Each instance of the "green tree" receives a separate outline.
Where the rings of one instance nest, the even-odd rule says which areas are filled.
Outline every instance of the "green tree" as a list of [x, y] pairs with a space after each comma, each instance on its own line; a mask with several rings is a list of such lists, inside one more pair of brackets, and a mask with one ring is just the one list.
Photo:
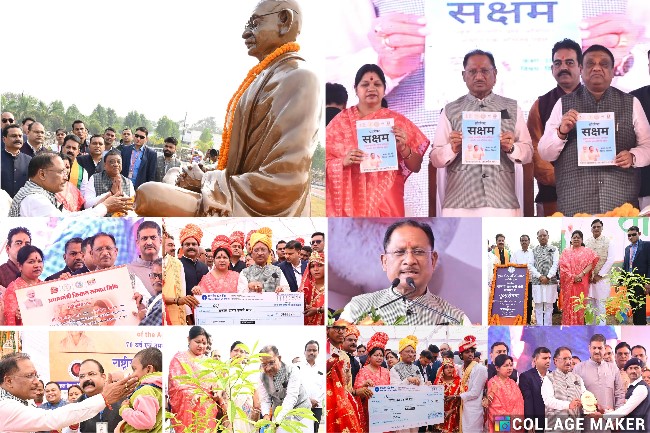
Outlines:
[[124, 119], [124, 126], [127, 127], [131, 128], [133, 130], [138, 127], [143, 125], [140, 125], [140, 116], [138, 112], [136, 111], [130, 111]]
[[209, 129], [208, 128], [204, 128], [199, 139], [199, 141], [204, 142], [208, 142], [213, 140], [213, 135]]
[[213, 117], [209, 117], [202, 119], [197, 122], [193, 125], [192, 125], [190, 129], [195, 130], [201, 130], [208, 129], [214, 134], [218, 134], [222, 132], [220, 128], [217, 125], [216, 119]]
[[157, 123], [155, 131], [157, 136], [164, 139], [171, 136], [177, 139], [181, 138], [180, 137], [180, 132], [179, 125], [175, 122], [166, 116], [162, 116]]
[[312, 170], [316, 170], [323, 171], [325, 170], [325, 150], [323, 146], [319, 142], [315, 150], [312, 161]]
[[70, 133], [72, 129], [72, 123], [76, 120], [80, 120], [85, 121], [85, 119], [75, 104], [73, 104], [68, 107], [66, 111], [64, 120], [67, 127]]

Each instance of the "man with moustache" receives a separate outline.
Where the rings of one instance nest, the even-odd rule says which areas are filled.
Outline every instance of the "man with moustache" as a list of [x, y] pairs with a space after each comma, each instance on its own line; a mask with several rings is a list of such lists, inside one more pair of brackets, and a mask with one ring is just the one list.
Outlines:
[[187, 325], [187, 315], [191, 313], [191, 309], [197, 306], [200, 302], [192, 295], [186, 295], [186, 279], [183, 264], [176, 256], [176, 250], [173, 237], [166, 232], [163, 232], [165, 241], [165, 255], [163, 259], [163, 263], [164, 275], [162, 288], [163, 298], [166, 310], [166, 318], [167, 324], [174, 325]]
[[229, 270], [240, 272], [246, 268], [246, 264], [244, 260], [241, 259], [243, 253], [244, 237], [244, 233], [240, 231], [235, 231], [230, 235], [231, 245], [231, 262], [229, 266]]
[[586, 391], [584, 383], [581, 377], [572, 371], [572, 351], [567, 347], [563, 346], [556, 349], [554, 357], [555, 370], [547, 373], [542, 381], [541, 392], [545, 407], [545, 415], [548, 425], [554, 425], [557, 418], [564, 419], [567, 417], [575, 418], [581, 415], [581, 395]]
[[[94, 396], [102, 393], [105, 387], [109, 386], [110, 380], [105, 373], [103, 366], [97, 361], [93, 359], [86, 359], [81, 363], [79, 371], [79, 384], [84, 394], [72, 406], [76, 405]], [[116, 426], [122, 419], [119, 414], [119, 410], [122, 403], [122, 399], [110, 407], [106, 407], [103, 411], [91, 418], [80, 423], [79, 430], [80, 433], [98, 433], [105, 432], [109, 433], [114, 431]]]
[[631, 356], [631, 348], [629, 344], [625, 341], [621, 341], [616, 345], [614, 349], [615, 359], [616, 365], [620, 373], [623, 384], [623, 389], [627, 389], [630, 383], [630, 380], [625, 371], [624, 366]]
[[157, 292], [152, 285], [150, 277], [152, 265], [153, 261], [159, 258], [161, 245], [162, 233], [161, 227], [154, 221], [147, 220], [141, 223], [138, 227], [136, 234], [136, 245], [139, 251], [140, 255], [127, 265], [128, 270], [137, 276], [144, 284], [151, 296], [156, 296]]
[[636, 345], [631, 348], [631, 357], [636, 358], [640, 360], [645, 364], [643, 365], [647, 364], [647, 359], [646, 350], [644, 346], [640, 345]]
[[[27, 354], [20, 352], [3, 356], [0, 360], [0, 430], [4, 432], [23, 432], [60, 430], [83, 421], [90, 420], [93, 416], [98, 417], [100, 413], [110, 410], [108, 406], [113, 405], [119, 409], [119, 403], [135, 389], [137, 382], [137, 378], [129, 376], [113, 384], [108, 384], [98, 391], [84, 398], [84, 401], [73, 405], [68, 405], [51, 410], [46, 410], [28, 405], [28, 401], [36, 396], [38, 385], [38, 375], [33, 363]], [[91, 427], [83, 432], [96, 432], [94, 422]], [[89, 385], [89, 392], [92, 391]]]
[[[537, 420], [537, 426], [543, 426], [544, 422], [545, 408], [544, 401], [541, 392], [542, 383], [550, 367], [551, 357], [551, 351], [546, 347], [537, 347], [533, 353], [533, 368], [522, 373], [519, 377], [519, 385], [524, 401], [524, 417]], [[544, 429], [537, 429], [536, 431], [540, 432]]]
[[82, 248], [83, 239], [75, 237], [68, 240], [65, 244], [63, 258], [66, 266], [61, 270], [53, 274], [46, 278], [46, 281], [58, 280], [64, 274], [69, 274], [71, 275], [84, 267]]
[[148, 139], [148, 129], [142, 126], [137, 128], [134, 134], [135, 141], [133, 145], [125, 146], [121, 150], [123, 165], [121, 174], [131, 180], [136, 189], [146, 182], [154, 181], [156, 174], [156, 170], [157, 156], [156, 152], [147, 145]]
[[155, 182], [156, 181], [161, 183], [165, 175], [170, 168], [181, 166], [181, 160], [176, 155], [178, 140], [173, 137], [167, 137], [164, 141], [163, 154], [158, 156], [157, 161]]
[[630, 426], [639, 426], [644, 430], [633, 430], [636, 431], [650, 431], [650, 386], [642, 379], [642, 373], [645, 363], [637, 358], [632, 358], [626, 362], [624, 368], [631, 381], [625, 395], [625, 403], [614, 411], [605, 411], [604, 418], [612, 418], [623, 417], [627, 420], [625, 425]]
[[163, 281], [162, 260], [161, 258], [156, 258], [151, 264], [149, 282], [153, 290], [152, 296], [147, 304], [143, 304], [141, 298], [136, 294], [136, 299], [140, 313], [140, 315], [144, 314], [144, 317], [140, 316], [140, 326], [162, 326], [163, 322], [162, 315], [162, 307], [163, 303], [162, 296]]
[[612, 363], [613, 361], [614, 363], [613, 350], [613, 349], [611, 345], [607, 344], [605, 347], [605, 351], [603, 357], [604, 361]]
[[88, 153], [83, 155], [78, 156], [77, 161], [87, 173], [87, 175], [90, 179], [94, 174], [103, 172], [103, 167], [104, 143], [104, 139], [102, 135], [92, 135], [89, 142]]
[[[636, 168], [650, 165], [650, 126], [638, 99], [611, 86], [614, 73], [614, 57], [610, 50], [601, 45], [591, 45], [583, 54], [582, 78], [584, 85], [572, 93], [562, 96], [554, 106], [539, 144], [540, 157], [554, 163], [558, 201], [557, 209], [565, 215], [573, 215], [577, 213], [604, 213], [629, 202], [637, 208], [640, 180]], [[578, 165], [577, 132], [575, 127], [580, 113], [592, 113], [597, 112], [614, 112], [616, 125], [615, 137], [616, 147], [615, 166], [582, 167]]]
[[175, 245], [174, 238], [173, 236], [167, 233], [164, 233], [164, 242], [163, 246], [164, 250], [164, 254], [165, 256], [169, 255], [173, 257], [176, 257], [176, 249]]
[[356, 377], [361, 367], [359, 362], [354, 355], [357, 347], [357, 342], [360, 335], [358, 328], [354, 325], [350, 324], [351, 325], [347, 325], [341, 349], [346, 352], [350, 360], [352, 380], [353, 385], [356, 381]]
[[553, 45], [552, 54], [552, 62], [551, 72], [557, 83], [556, 87], [536, 100], [530, 110], [527, 123], [534, 149], [533, 157], [534, 175], [537, 180], [538, 192], [535, 201], [538, 207], [537, 216], [551, 216], [557, 209], [557, 194], [555, 188], [555, 177], [553, 165], [540, 157], [538, 150], [538, 144], [544, 132], [546, 123], [556, 102], [564, 95], [572, 92], [581, 87], [580, 76], [582, 69], [582, 50], [580, 45], [571, 39], [565, 39]]
[[9, 230], [5, 249], [9, 260], [0, 266], [0, 285], [6, 288], [12, 282], [20, 276], [21, 272], [18, 266], [17, 255], [19, 250], [26, 245], [31, 245], [31, 233], [26, 227], [16, 227]]
[[322, 232], [316, 232], [312, 234], [311, 239], [311, 248], [315, 251], [320, 252], [318, 253], [323, 253], [325, 246], [325, 234]]
[[70, 134], [65, 137], [62, 149], [62, 153], [69, 155], [73, 161], [70, 170], [70, 177], [69, 181], [74, 185], [84, 194], [85, 188], [89, 178], [88, 173], [79, 163], [76, 158], [80, 154], [81, 140], [77, 135]]
[[[409, 218], [391, 224], [386, 231], [383, 242], [384, 252], [381, 256], [382, 267], [389, 281], [397, 284], [381, 291], [356, 296], [345, 306], [341, 318], [354, 324], [368, 316], [372, 306], [376, 309], [380, 307], [380, 314], [384, 323], [394, 323], [399, 317], [405, 317], [405, 325], [434, 325], [438, 324], [471, 325], [470, 320], [464, 312], [429, 291], [428, 284], [433, 274], [439, 256], [435, 249], [435, 241], [431, 226]], [[413, 279], [412, 286], [408, 283]]]
[[18, 125], [12, 124], [2, 128], [2, 137], [4, 145], [1, 152], [2, 156], [0, 162], [2, 169], [0, 181], [2, 188], [12, 199], [20, 189], [24, 186], [28, 179], [28, 167], [31, 157], [25, 153], [20, 151], [23, 143], [21, 128]]
[[47, 149], [43, 146], [45, 141], [45, 131], [44, 127], [41, 123], [37, 122], [33, 122], [28, 126], [27, 138], [27, 142], [22, 145], [21, 151], [31, 157], [32, 157], [39, 153], [46, 151]]
[[83, 154], [87, 153], [88, 148], [89, 144], [87, 139], [88, 131], [85, 126], [84, 122], [80, 120], [75, 120], [72, 125], [72, 133], [79, 138], [79, 154]]
[[605, 342], [605, 337], [601, 334], [594, 334], [591, 338], [589, 344], [590, 359], [589, 359], [574, 366], [573, 372], [582, 378], [586, 389], [593, 393], [601, 407], [605, 409], [617, 409], [624, 403], [625, 395], [625, 390], [621, 376], [617, 368], [612, 363], [604, 362], [603, 357]]
[[[529, 249], [530, 243], [530, 237], [526, 234], [520, 235], [521, 250], [515, 251], [512, 255], [512, 263], [528, 265], [533, 259], [533, 253], [532, 249]], [[532, 317], [533, 307], [532, 285], [530, 278], [530, 272], [528, 269], [528, 279], [529, 281], [527, 291], [528, 295], [527, 297], [526, 314], [528, 323], [529, 325]]]
[[10, 217], [32, 217], [45, 216], [49, 217], [62, 216], [102, 216], [107, 213], [120, 212], [125, 212], [133, 207], [128, 198], [120, 197], [109, 197], [101, 203], [92, 208], [77, 212], [71, 212], [63, 214], [61, 205], [57, 202], [55, 194], [62, 191], [66, 182], [66, 170], [62, 159], [58, 154], [44, 152], [35, 156], [29, 163], [28, 172], [29, 179], [14, 197], [9, 213]]
[[[179, 259], [183, 266], [185, 285], [185, 297], [176, 297], [175, 300], [176, 305], [182, 305], [181, 299], [191, 301], [188, 299], [192, 294], [191, 290], [198, 285], [203, 276], [207, 274], [209, 270], [205, 264], [199, 260], [199, 246], [204, 233], [196, 224], [188, 224], [180, 231], [180, 241], [184, 256]], [[186, 311], [189, 321], [193, 322], [193, 316], [187, 307]]]

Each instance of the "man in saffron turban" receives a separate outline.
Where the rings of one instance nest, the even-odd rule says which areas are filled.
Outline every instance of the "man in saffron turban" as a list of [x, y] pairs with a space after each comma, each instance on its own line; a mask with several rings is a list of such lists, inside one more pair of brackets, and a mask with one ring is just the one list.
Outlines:
[[288, 217], [309, 216], [310, 169], [320, 117], [320, 84], [316, 74], [304, 68], [304, 62], [297, 52], [300, 48], [295, 42], [301, 29], [303, 17], [297, 0], [264, 0], [257, 5], [246, 24], [242, 37], [250, 55], [258, 59], [259, 63], [250, 70], [228, 104], [217, 169], [204, 174], [196, 164], [186, 169], [177, 182], [179, 186], [200, 181], [200, 192], [192, 193], [166, 185], [156, 184], [142, 185], [138, 192], [136, 212], [144, 216], [192, 216], [197, 215], [218, 216], [281, 216]]

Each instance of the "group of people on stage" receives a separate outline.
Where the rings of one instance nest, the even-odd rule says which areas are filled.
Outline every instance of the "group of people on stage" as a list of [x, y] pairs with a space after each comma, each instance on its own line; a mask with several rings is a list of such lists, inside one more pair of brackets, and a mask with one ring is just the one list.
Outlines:
[[[0, 266], [0, 291], [2, 295], [0, 324], [10, 326], [23, 324], [21, 310], [43, 306], [42, 300], [36, 297], [33, 288], [27, 291], [28, 300], [20, 306], [15, 292], [48, 281], [64, 279], [90, 272], [110, 269], [120, 264], [117, 260], [119, 251], [115, 235], [103, 231], [84, 238], [73, 236], [60, 242], [65, 242], [63, 258], [65, 265], [61, 270], [42, 279], [45, 256], [40, 248], [32, 244], [32, 235], [27, 227], [15, 227], [9, 230], [6, 243], [7, 262]], [[161, 227], [154, 221], [142, 221], [137, 228], [135, 242], [139, 255], [127, 264], [133, 291], [133, 314], [137, 315], [140, 325], [162, 326], [162, 261], [159, 256], [162, 239]], [[100, 315], [111, 316], [114, 312], [115, 306], [107, 305], [105, 300], [97, 300], [93, 307]]]
[[[527, 265], [529, 278], [527, 314], [530, 322], [534, 310], [536, 325], [549, 326], [553, 324], [552, 317], [556, 300], [562, 311], [561, 325], [585, 325], [585, 309], [589, 306], [595, 318], [593, 325], [605, 324], [607, 312], [606, 301], [612, 297], [611, 286], [623, 284], [614, 280], [611, 274], [612, 267], [617, 259], [613, 241], [603, 235], [603, 220], [596, 219], [591, 222], [591, 236], [586, 239], [581, 230], [575, 230], [571, 233], [570, 244], [560, 253], [559, 248], [549, 243], [549, 235], [547, 230], [541, 228], [537, 233], [538, 245], [530, 248], [530, 236], [523, 234], [520, 238], [521, 249], [511, 253], [505, 247], [505, 235], [496, 234], [496, 245], [489, 248], [489, 262], [493, 265], [505, 265], [510, 264]], [[641, 232], [638, 226], [631, 226], [626, 230], [629, 243], [625, 248], [622, 270], [641, 279], [640, 283], [627, 288], [630, 308], [631, 322], [635, 325], [643, 325], [647, 324], [646, 311], [646, 297], [650, 292], [650, 244], [640, 239]], [[488, 283], [492, 285], [494, 272], [488, 272]], [[579, 303], [583, 308], [574, 309]]]
[[[539, 188], [540, 215], [549, 216], [558, 210], [566, 215], [604, 213], [628, 203], [636, 207], [650, 205], [650, 191], [644, 186], [650, 182], [647, 170], [638, 169], [650, 165], [650, 99], [646, 87], [628, 94], [610, 86], [614, 75], [614, 56], [606, 46], [592, 45], [583, 52], [580, 44], [566, 38], [553, 46], [551, 72], [558, 85], [535, 102], [526, 121], [517, 101], [493, 93], [498, 73], [494, 57], [490, 52], [477, 49], [464, 55], [462, 77], [469, 92], [446, 105], [442, 111], [433, 137], [427, 137], [419, 130], [426, 125], [414, 123], [388, 106], [384, 97], [389, 85], [382, 69], [374, 64], [363, 65], [357, 73], [353, 84], [359, 103], [346, 109], [346, 103], [328, 111], [326, 157], [327, 179], [327, 216], [381, 217], [405, 216], [404, 187], [410, 174], [421, 170], [423, 157], [433, 142], [429, 157], [434, 168], [447, 170], [444, 181], [437, 180], [437, 191], [429, 191], [429, 197], [441, 197], [442, 216], [515, 216], [532, 215], [533, 175], [523, 186], [515, 181], [516, 165], [532, 163]], [[615, 157], [608, 165], [583, 166], [579, 162], [577, 121], [580, 113], [613, 112], [616, 120]], [[459, 155], [468, 144], [463, 142], [462, 124], [464, 112], [501, 113], [501, 132], [498, 138], [500, 159], [498, 164], [466, 164]], [[368, 158], [357, 143], [357, 121], [392, 119], [399, 167], [395, 170], [362, 172], [359, 167]], [[529, 202], [523, 202], [521, 190], [530, 192]], [[340, 93], [340, 88], [329, 83], [327, 88]]]
[[[418, 338], [412, 334], [400, 340], [396, 351], [386, 348], [389, 338], [385, 332], [375, 332], [364, 345], [357, 345], [360, 333], [358, 328], [343, 320], [337, 320], [327, 327], [328, 349], [327, 374], [327, 431], [367, 432], [371, 423], [367, 402], [373, 395], [374, 387], [384, 385], [411, 385], [420, 387], [439, 385], [444, 386], [444, 422], [430, 427], [436, 431], [448, 433], [461, 431], [478, 432], [482, 430], [484, 421], [482, 400], [485, 384], [488, 378], [488, 371], [478, 358], [476, 337], [468, 334], [459, 345], [457, 355], [460, 359], [460, 364], [454, 363], [455, 354], [446, 342], [439, 346], [432, 344], [418, 353]], [[399, 431], [408, 432], [427, 431], [427, 424]]]
[[54, 381], [43, 383], [29, 355], [21, 352], [5, 355], [0, 360], [0, 430], [15, 432], [52, 431], [66, 431], [82, 433], [93, 433], [103, 426], [106, 432], [134, 433], [143, 431], [162, 432], [163, 425], [162, 357], [162, 352], [157, 347], [149, 347], [136, 353], [131, 361], [132, 373], [125, 376], [124, 372], [108, 373], [99, 361], [89, 358], [81, 362], [78, 371], [79, 385], [68, 386], [67, 399], [63, 399], [60, 384]]
[[[487, 383], [486, 405], [488, 413], [488, 425], [490, 433], [494, 431], [500, 417], [510, 417], [510, 425], [516, 427], [511, 431], [530, 431], [531, 427], [537, 431], [558, 430], [557, 422], [584, 416], [596, 418], [620, 418], [628, 426], [625, 431], [648, 431], [650, 419], [650, 371], [646, 366], [647, 361], [646, 350], [641, 344], [631, 348], [627, 342], [619, 342], [613, 351], [602, 334], [594, 334], [589, 341], [590, 359], [581, 362], [573, 355], [572, 348], [567, 345], [556, 348], [553, 353], [548, 347], [536, 347], [532, 354], [531, 369], [527, 365], [519, 366], [519, 375], [515, 368], [513, 358], [508, 354], [509, 348], [504, 342], [496, 342], [491, 345], [495, 375]], [[569, 424], [560, 424], [566, 428], [559, 428], [563, 431], [572, 431], [581, 429], [565, 427]], [[533, 420], [534, 424], [523, 424], [524, 419]], [[520, 422], [514, 423], [516, 417]], [[585, 424], [590, 431], [589, 424]]]
[[[213, 429], [217, 426], [230, 430], [247, 433], [255, 431], [253, 424], [262, 418], [280, 425], [283, 420], [292, 420], [300, 422], [305, 426], [300, 429], [305, 433], [314, 433], [318, 431], [324, 403], [325, 389], [323, 374], [316, 361], [320, 348], [317, 341], [311, 340], [305, 344], [305, 361], [297, 363], [286, 362], [290, 357], [280, 353], [275, 345], [267, 345], [261, 348], [259, 358], [251, 359], [246, 346], [240, 341], [233, 342], [230, 348], [229, 361], [222, 359], [218, 350], [212, 350], [213, 340], [207, 330], [199, 326], [193, 326], [188, 333], [188, 350], [174, 354], [169, 367], [168, 392], [172, 426], [177, 433], [182, 433], [192, 426], [198, 428], [202, 426]], [[254, 391], [245, 387], [222, 389], [218, 384], [217, 375], [230, 376], [233, 383], [244, 384], [249, 381]], [[288, 413], [295, 408], [311, 409], [315, 421]], [[202, 380], [200, 386], [180, 377], [187, 374], [187, 366]], [[238, 370], [235, 365], [260, 369], [259, 375], [243, 377], [246, 373]], [[227, 410], [232, 401], [241, 410], [233, 411]], [[276, 415], [275, 411], [278, 406], [283, 407]], [[206, 361], [212, 358], [220, 363]]]
[[276, 243], [277, 261], [272, 258], [274, 251], [272, 230], [267, 227], [249, 231], [246, 237], [242, 231], [234, 231], [230, 235], [218, 234], [208, 249], [200, 246], [203, 239], [203, 230], [195, 224], [188, 224], [180, 230], [179, 238], [180, 244], [179, 257], [176, 257], [176, 246], [174, 236], [165, 232], [164, 285], [163, 292], [166, 309], [165, 316], [167, 324], [176, 325], [192, 324], [194, 319], [193, 311], [200, 303], [198, 296], [205, 293], [280, 292], [304, 292], [304, 325], [324, 325], [325, 265], [325, 234], [321, 232], [312, 233], [311, 246], [307, 246], [302, 238], [287, 241], [283, 240]]

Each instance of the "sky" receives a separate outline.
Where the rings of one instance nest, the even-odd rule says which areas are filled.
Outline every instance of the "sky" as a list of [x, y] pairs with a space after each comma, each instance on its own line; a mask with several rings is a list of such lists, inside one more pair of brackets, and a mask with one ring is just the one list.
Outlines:
[[[182, 2], [167, 0], [151, 1], [102, 0], [89, 2], [80, 0], [32, 0], [19, 19], [3, 20], [2, 32], [6, 41], [14, 34], [16, 67], [8, 67], [9, 52], [5, 52], [0, 92], [25, 93], [49, 103], [59, 98], [66, 108], [74, 102], [83, 114], [89, 115], [97, 104], [114, 108], [122, 118], [133, 109], [155, 121], [165, 114], [174, 121], [182, 120], [187, 112], [188, 125], [206, 117], [216, 117], [218, 126], [222, 126], [228, 102], [257, 60], [248, 55], [241, 34], [258, 0], [242, 0], [235, 2], [188, 0]], [[300, 52], [314, 71], [322, 71], [318, 27], [318, 2], [302, 1], [303, 28], [297, 42], [303, 47]]]

